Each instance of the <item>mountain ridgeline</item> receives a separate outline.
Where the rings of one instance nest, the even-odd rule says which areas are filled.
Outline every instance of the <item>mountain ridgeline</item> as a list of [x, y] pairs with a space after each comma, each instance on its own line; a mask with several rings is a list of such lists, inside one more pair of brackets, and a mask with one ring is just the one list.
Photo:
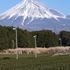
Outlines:
[[[34, 48], [35, 46], [35, 42], [34, 44], [35, 41], [33, 36], [37, 35], [37, 40], [36, 38], [37, 43], [37, 47], [52, 47], [56, 46], [54, 47], [59, 46], [70, 46], [70, 32], [64, 31], [62, 31], [58, 34], [55, 33], [49, 30], [45, 30], [39, 31], [30, 32], [26, 30], [24, 30], [17, 28], [17, 32], [18, 38], [17, 36], [18, 40], [18, 47], [21, 48]], [[15, 48], [16, 44], [15, 43], [16, 39], [14, 38], [16, 38], [16, 34], [14, 30], [13, 31], [13, 27], [10, 27], [0, 26], [0, 50], [12, 48]], [[61, 42], [60, 39], [59, 38], [61, 38]]]
[[22, 28], [24, 30], [25, 29], [29, 31], [33, 31], [46, 30], [52, 30], [56, 32], [59, 32], [64, 30], [65, 31], [70, 31], [70, 17], [63, 14], [53, 9], [51, 9], [39, 3], [38, 1], [34, 0], [23, 0], [15, 6], [5, 12], [1, 14], [0, 15], [0, 25], [7, 26], [12, 26]]

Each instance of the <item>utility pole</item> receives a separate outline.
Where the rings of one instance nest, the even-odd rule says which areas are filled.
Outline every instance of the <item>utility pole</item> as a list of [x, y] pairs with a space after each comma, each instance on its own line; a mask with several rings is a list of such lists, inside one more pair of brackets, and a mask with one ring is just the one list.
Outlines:
[[59, 40], [60, 46], [62, 46], [62, 41], [60, 37]]
[[[35, 49], [37, 49], [37, 42], [36, 41], [37, 35], [35, 35], [34, 37], [33, 35], [35, 42]], [[35, 50], [35, 58], [37, 58], [37, 52]]]
[[14, 31], [15, 29], [16, 35], [16, 58], [18, 61], [18, 52], [17, 47], [18, 49], [18, 44], [17, 33], [17, 28], [13, 28]]

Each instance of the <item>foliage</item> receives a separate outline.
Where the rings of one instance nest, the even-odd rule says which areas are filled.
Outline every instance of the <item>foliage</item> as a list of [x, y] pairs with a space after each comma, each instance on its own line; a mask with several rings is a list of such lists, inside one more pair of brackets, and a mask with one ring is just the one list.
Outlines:
[[59, 44], [58, 41], [58, 37], [54, 32], [47, 30], [43, 30], [41, 31], [37, 31], [33, 32], [32, 31], [33, 35], [37, 35], [37, 46], [40, 47], [44, 47], [57, 46]]
[[60, 35], [62, 41], [62, 45], [65, 46], [70, 46], [70, 32], [65, 31], [62, 31], [61, 30]]
[[[37, 40], [37, 47], [46, 47], [59, 46], [59, 37], [61, 37], [62, 41], [62, 45], [66, 46], [70, 46], [70, 32], [67, 32], [63, 31], [59, 33], [61, 34], [58, 35], [55, 33], [49, 30], [45, 30], [37, 31], [30, 32], [26, 30], [24, 30], [17, 28], [18, 42], [18, 47], [22, 48], [35, 47], [34, 45], [35, 41], [33, 37], [35, 35], [37, 35], [36, 42]], [[10, 27], [0, 26], [0, 50], [11, 48], [13, 48], [13, 42], [11, 41], [14, 41], [14, 49], [16, 45], [15, 43], [16, 39], [15, 40], [16, 36], [16, 33], [14, 29], [13, 31], [13, 27]]]

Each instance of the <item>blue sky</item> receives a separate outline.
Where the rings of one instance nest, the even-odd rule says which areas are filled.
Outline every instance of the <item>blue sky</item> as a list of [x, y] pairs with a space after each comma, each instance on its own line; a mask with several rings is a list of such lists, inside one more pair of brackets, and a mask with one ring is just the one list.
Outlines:
[[[49, 8], [56, 9], [56, 10], [61, 12], [66, 15], [70, 15], [70, 0], [37, 0], [44, 4], [46, 4]], [[22, 0], [0, 0], [0, 13], [2, 13], [14, 6]]]

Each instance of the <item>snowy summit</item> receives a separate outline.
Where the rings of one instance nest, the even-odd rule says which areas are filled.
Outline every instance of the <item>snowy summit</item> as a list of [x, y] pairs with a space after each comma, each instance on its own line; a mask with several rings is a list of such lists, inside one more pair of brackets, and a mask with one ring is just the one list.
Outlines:
[[46, 7], [42, 5], [36, 0], [22, 0], [21, 2], [14, 7], [9, 10], [5, 12], [0, 15], [0, 23], [1, 25], [12, 26], [18, 27], [29, 30], [33, 31], [46, 29], [53, 30], [61, 31], [62, 30], [66, 30], [67, 31], [68, 30], [69, 31], [68, 27], [70, 26], [70, 19], [69, 19], [64, 15], [61, 13], [57, 12], [57, 11]]

